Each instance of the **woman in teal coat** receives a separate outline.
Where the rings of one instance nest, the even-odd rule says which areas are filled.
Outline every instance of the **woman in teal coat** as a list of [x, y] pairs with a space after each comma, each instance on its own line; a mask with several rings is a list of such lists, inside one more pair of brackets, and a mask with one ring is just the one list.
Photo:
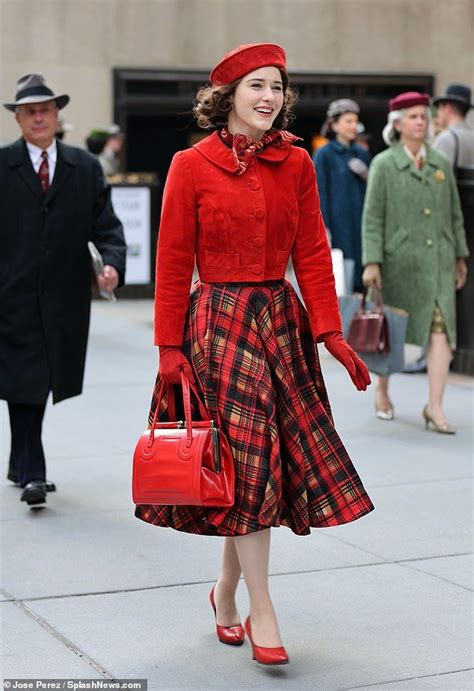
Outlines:
[[355, 142], [357, 136], [360, 110], [358, 104], [353, 100], [344, 98], [331, 102], [328, 108], [325, 130], [329, 143], [317, 150], [314, 159], [317, 175], [321, 209], [326, 227], [330, 231], [332, 247], [342, 249], [345, 258], [354, 260], [354, 288], [359, 291], [362, 285], [361, 242], [361, 222], [370, 156], [366, 150]]
[[[384, 129], [384, 138], [390, 148], [374, 158], [370, 171], [363, 216], [362, 232], [364, 273], [363, 280], [365, 285], [375, 284], [382, 288], [384, 303], [404, 309], [409, 313], [407, 342], [427, 348], [429, 401], [422, 412], [427, 428], [431, 422], [438, 432], [453, 434], [455, 430], [447, 423], [443, 409], [443, 396], [456, 338], [455, 291], [464, 285], [467, 273], [464, 257], [468, 255], [462, 214], [453, 173], [448, 160], [426, 143], [429, 120], [429, 95], [408, 91], [391, 100], [388, 126]], [[388, 377], [378, 377], [376, 389], [376, 417], [387, 420], [393, 419], [393, 407], [388, 396]]]

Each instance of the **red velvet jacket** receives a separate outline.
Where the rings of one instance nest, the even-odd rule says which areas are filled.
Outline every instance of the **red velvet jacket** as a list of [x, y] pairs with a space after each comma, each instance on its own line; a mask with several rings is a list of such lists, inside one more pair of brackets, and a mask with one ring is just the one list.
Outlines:
[[232, 153], [215, 132], [191, 148], [175, 154], [169, 171], [164, 192], [157, 255], [155, 309], [155, 345], [182, 346], [185, 319], [195, 259], [202, 282], [230, 282], [263, 281], [283, 278], [291, 254], [295, 272], [310, 318], [312, 330], [316, 340], [325, 332], [342, 330], [335, 288], [330, 251], [320, 208], [313, 163], [305, 150], [294, 146], [283, 148], [270, 146], [255, 156], [244, 174], [237, 177]]

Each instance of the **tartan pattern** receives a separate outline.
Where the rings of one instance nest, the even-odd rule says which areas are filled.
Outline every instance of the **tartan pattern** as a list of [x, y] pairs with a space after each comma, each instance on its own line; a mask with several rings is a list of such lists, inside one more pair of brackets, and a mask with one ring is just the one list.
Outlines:
[[[310, 534], [310, 527], [327, 527], [353, 521], [373, 510], [373, 505], [335, 429], [314, 340], [306, 311], [289, 282], [283, 280], [254, 284], [207, 284], [198, 282], [191, 296], [186, 321], [184, 351], [194, 370], [206, 407], [229, 439], [236, 468], [235, 505], [229, 509], [177, 506], [137, 505], [135, 515], [146, 522], [196, 534], [236, 536], [283, 524], [299, 535]], [[150, 417], [154, 414], [160, 381], [158, 376], [153, 394]], [[168, 420], [166, 395], [162, 401], [159, 419]]]

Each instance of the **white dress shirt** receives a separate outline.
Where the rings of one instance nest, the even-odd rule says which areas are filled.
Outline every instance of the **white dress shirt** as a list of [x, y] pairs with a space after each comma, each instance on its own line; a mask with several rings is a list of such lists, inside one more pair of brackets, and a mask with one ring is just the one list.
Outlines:
[[[29, 142], [26, 142], [27, 149], [35, 172], [38, 174], [42, 161], [42, 155], [43, 149]], [[46, 150], [48, 155], [49, 175], [49, 183], [51, 186], [55, 171], [57, 159], [57, 150], [56, 139], [54, 139], [51, 145]]]

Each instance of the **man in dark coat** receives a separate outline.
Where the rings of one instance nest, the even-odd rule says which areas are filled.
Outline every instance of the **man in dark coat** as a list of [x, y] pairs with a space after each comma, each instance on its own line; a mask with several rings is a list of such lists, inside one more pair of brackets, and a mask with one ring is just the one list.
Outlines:
[[41, 439], [42, 422], [48, 396], [51, 390], [54, 403], [81, 394], [89, 326], [91, 289], [91, 260], [87, 245], [88, 241], [94, 242], [103, 258], [104, 270], [98, 281], [100, 289], [112, 290], [124, 282], [126, 248], [122, 226], [112, 208], [109, 188], [106, 184], [98, 161], [89, 153], [62, 143], [55, 138], [59, 110], [70, 101], [67, 95], [55, 95], [41, 75], [33, 74], [18, 80], [15, 103], [3, 104], [14, 113], [23, 137], [0, 150], [0, 398], [8, 402], [12, 440], [8, 478], [24, 488], [21, 499], [31, 505], [45, 503], [47, 491], [55, 490], [54, 484], [46, 481], [45, 461]]

